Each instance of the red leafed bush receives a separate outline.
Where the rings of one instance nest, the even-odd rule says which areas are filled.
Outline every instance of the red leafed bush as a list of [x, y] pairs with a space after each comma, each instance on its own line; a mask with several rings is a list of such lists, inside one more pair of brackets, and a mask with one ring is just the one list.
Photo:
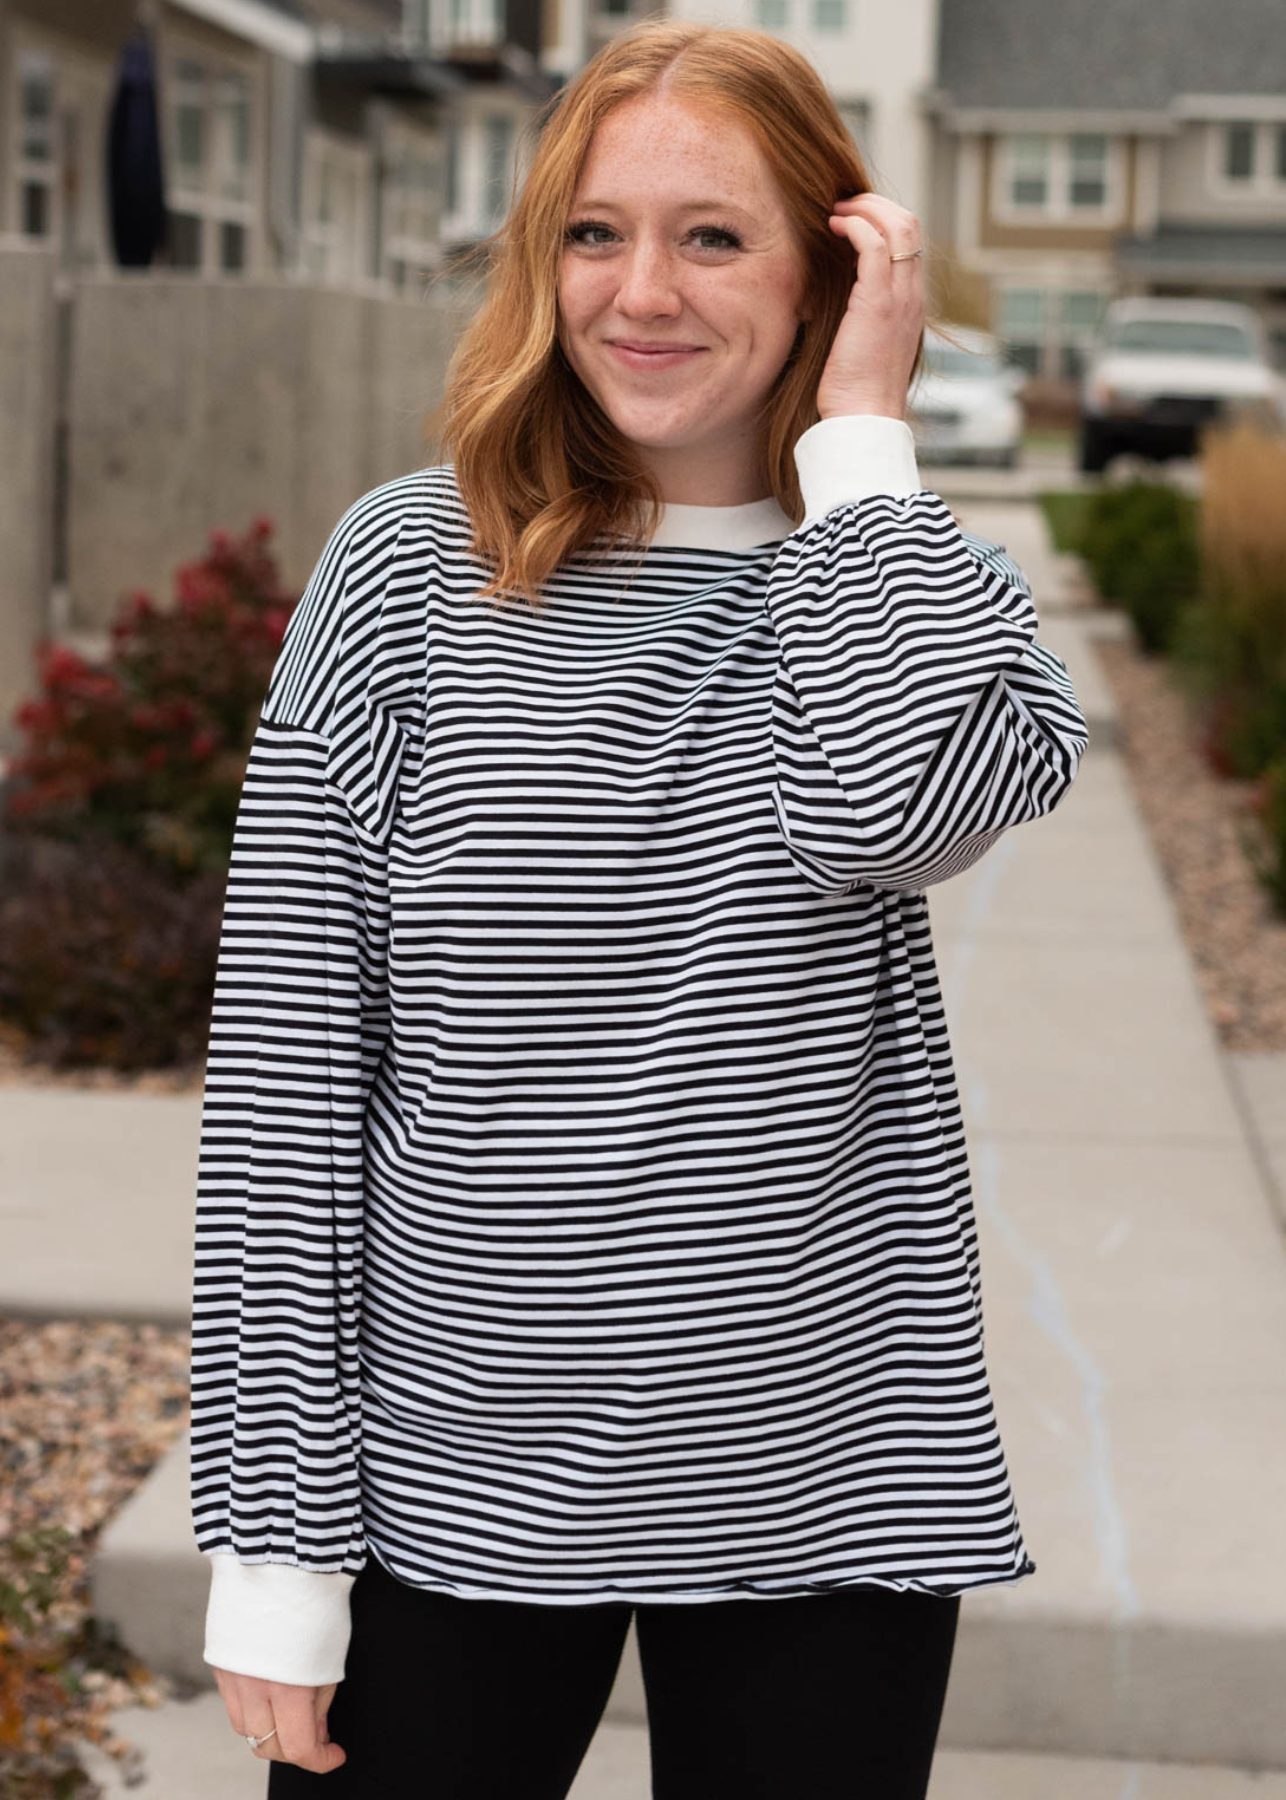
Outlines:
[[263, 698], [296, 597], [283, 593], [267, 545], [272, 523], [260, 517], [241, 540], [213, 532], [205, 558], [177, 570], [174, 603], [162, 609], [141, 592], [122, 602], [103, 664], [92, 664], [66, 647], [44, 645], [38, 657], [38, 694], [14, 715], [25, 740], [11, 766], [4, 807], [3, 898], [0, 902], [0, 1019], [26, 1058], [63, 1067], [95, 1065], [130, 1070], [190, 1065], [204, 1055], [228, 862], [246, 760]]
[[124, 1071], [194, 1066], [205, 1056], [226, 874], [207, 869], [178, 883], [129, 847], [103, 839], [88, 853], [79, 845], [35, 838], [6, 860], [3, 896], [0, 900], [0, 1019], [21, 1038], [25, 1058], [62, 1068], [109, 1067]]
[[45, 644], [38, 655], [39, 695], [14, 714], [26, 741], [11, 765], [5, 820], [11, 830], [83, 840], [106, 837], [134, 847], [150, 862], [178, 873], [226, 867], [250, 739], [295, 598], [283, 592], [267, 544], [272, 522], [259, 517], [241, 540], [213, 532], [206, 557], [177, 570], [175, 602], [161, 609], [142, 591], [125, 599], [113, 624], [106, 663], [94, 666], [67, 647]]

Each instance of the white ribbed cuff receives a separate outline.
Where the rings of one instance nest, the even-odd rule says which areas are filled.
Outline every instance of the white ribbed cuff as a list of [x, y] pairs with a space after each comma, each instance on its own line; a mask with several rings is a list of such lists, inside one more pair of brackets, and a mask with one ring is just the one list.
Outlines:
[[794, 444], [794, 455], [806, 511], [804, 525], [820, 518], [834, 507], [878, 493], [903, 498], [921, 491], [913, 431], [905, 420], [878, 414], [853, 414], [824, 418], [807, 429]]
[[210, 1666], [283, 1683], [317, 1687], [342, 1680], [351, 1627], [349, 1595], [355, 1577], [348, 1573], [318, 1571], [286, 1563], [245, 1564], [230, 1552], [210, 1552], [211, 1576], [203, 1657]]

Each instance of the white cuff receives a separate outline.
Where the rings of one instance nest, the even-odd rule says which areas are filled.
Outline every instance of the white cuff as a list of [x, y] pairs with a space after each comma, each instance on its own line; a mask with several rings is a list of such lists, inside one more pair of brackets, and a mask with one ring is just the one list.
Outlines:
[[903, 498], [921, 491], [913, 431], [905, 420], [878, 414], [833, 415], [810, 426], [795, 443], [794, 456], [806, 510], [805, 525], [841, 504], [881, 493]]
[[355, 1577], [348, 1573], [318, 1571], [286, 1563], [245, 1564], [230, 1552], [208, 1552], [212, 1567], [203, 1659], [214, 1667], [288, 1684], [319, 1686], [342, 1680], [351, 1627], [349, 1595]]

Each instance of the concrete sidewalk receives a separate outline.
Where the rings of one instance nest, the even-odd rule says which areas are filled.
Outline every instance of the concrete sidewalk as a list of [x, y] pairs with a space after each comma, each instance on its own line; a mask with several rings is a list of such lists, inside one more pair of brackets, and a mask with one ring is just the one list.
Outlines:
[[[1066, 661], [1091, 723], [1091, 745], [1075, 787], [1052, 816], [1009, 832], [974, 869], [930, 891], [930, 906], [969, 1137], [981, 1247], [988, 1358], [1023, 1528], [1038, 1573], [1023, 1584], [966, 1595], [941, 1737], [944, 1748], [1286, 1769], [1286, 1561], [1279, 1548], [1286, 1511], [1286, 1250], [1269, 1180], [1281, 1066], [1233, 1070], [1210, 1027], [1174, 912], [1117, 754], [1113, 700], [1097, 669], [1091, 635], [1119, 622], [1085, 608], [1073, 561], [1051, 555], [1034, 505], [1001, 500], [959, 502], [942, 492], [971, 528], [1008, 547], [1032, 580], [1044, 641]], [[16, 1249], [0, 1288], [0, 1308], [187, 1316], [197, 1102], [28, 1093], [0, 1090], [7, 1173], [0, 1223]], [[200, 1653], [206, 1571], [187, 1518], [185, 1437], [104, 1535], [93, 1573], [96, 1608], [155, 1666], [209, 1678]], [[642, 1689], [632, 1633], [607, 1718], [613, 1727], [643, 1720]], [[1155, 1786], [1142, 1772], [1134, 1783], [994, 1789], [1065, 1795], [1223, 1794], [1224, 1789]], [[938, 1800], [984, 1791], [943, 1786]], [[121, 1139], [128, 1106], [137, 1149]]]
[[[942, 1748], [936, 1755], [928, 1800], [1286, 1800], [1286, 1773], [1253, 1774], [1243, 1771], [1009, 1753], [963, 1752]], [[268, 1771], [232, 1731], [220, 1696], [211, 1693], [189, 1703], [172, 1703], [151, 1713], [135, 1707], [113, 1715], [116, 1732], [144, 1753], [147, 1779], [128, 1789], [111, 1762], [92, 1746], [86, 1752], [85, 1765], [112, 1800], [263, 1800]], [[587, 1752], [567, 1800], [650, 1800], [650, 1759], [645, 1725], [603, 1721]], [[782, 1800], [807, 1800], [807, 1796], [782, 1796]]]

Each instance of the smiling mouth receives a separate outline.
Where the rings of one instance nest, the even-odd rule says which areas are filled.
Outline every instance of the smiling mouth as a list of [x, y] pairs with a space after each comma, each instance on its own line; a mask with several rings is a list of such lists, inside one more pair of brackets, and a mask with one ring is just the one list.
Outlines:
[[673, 346], [662, 346], [638, 348], [608, 340], [607, 347], [628, 366], [642, 369], [674, 366], [703, 352], [703, 347]]

